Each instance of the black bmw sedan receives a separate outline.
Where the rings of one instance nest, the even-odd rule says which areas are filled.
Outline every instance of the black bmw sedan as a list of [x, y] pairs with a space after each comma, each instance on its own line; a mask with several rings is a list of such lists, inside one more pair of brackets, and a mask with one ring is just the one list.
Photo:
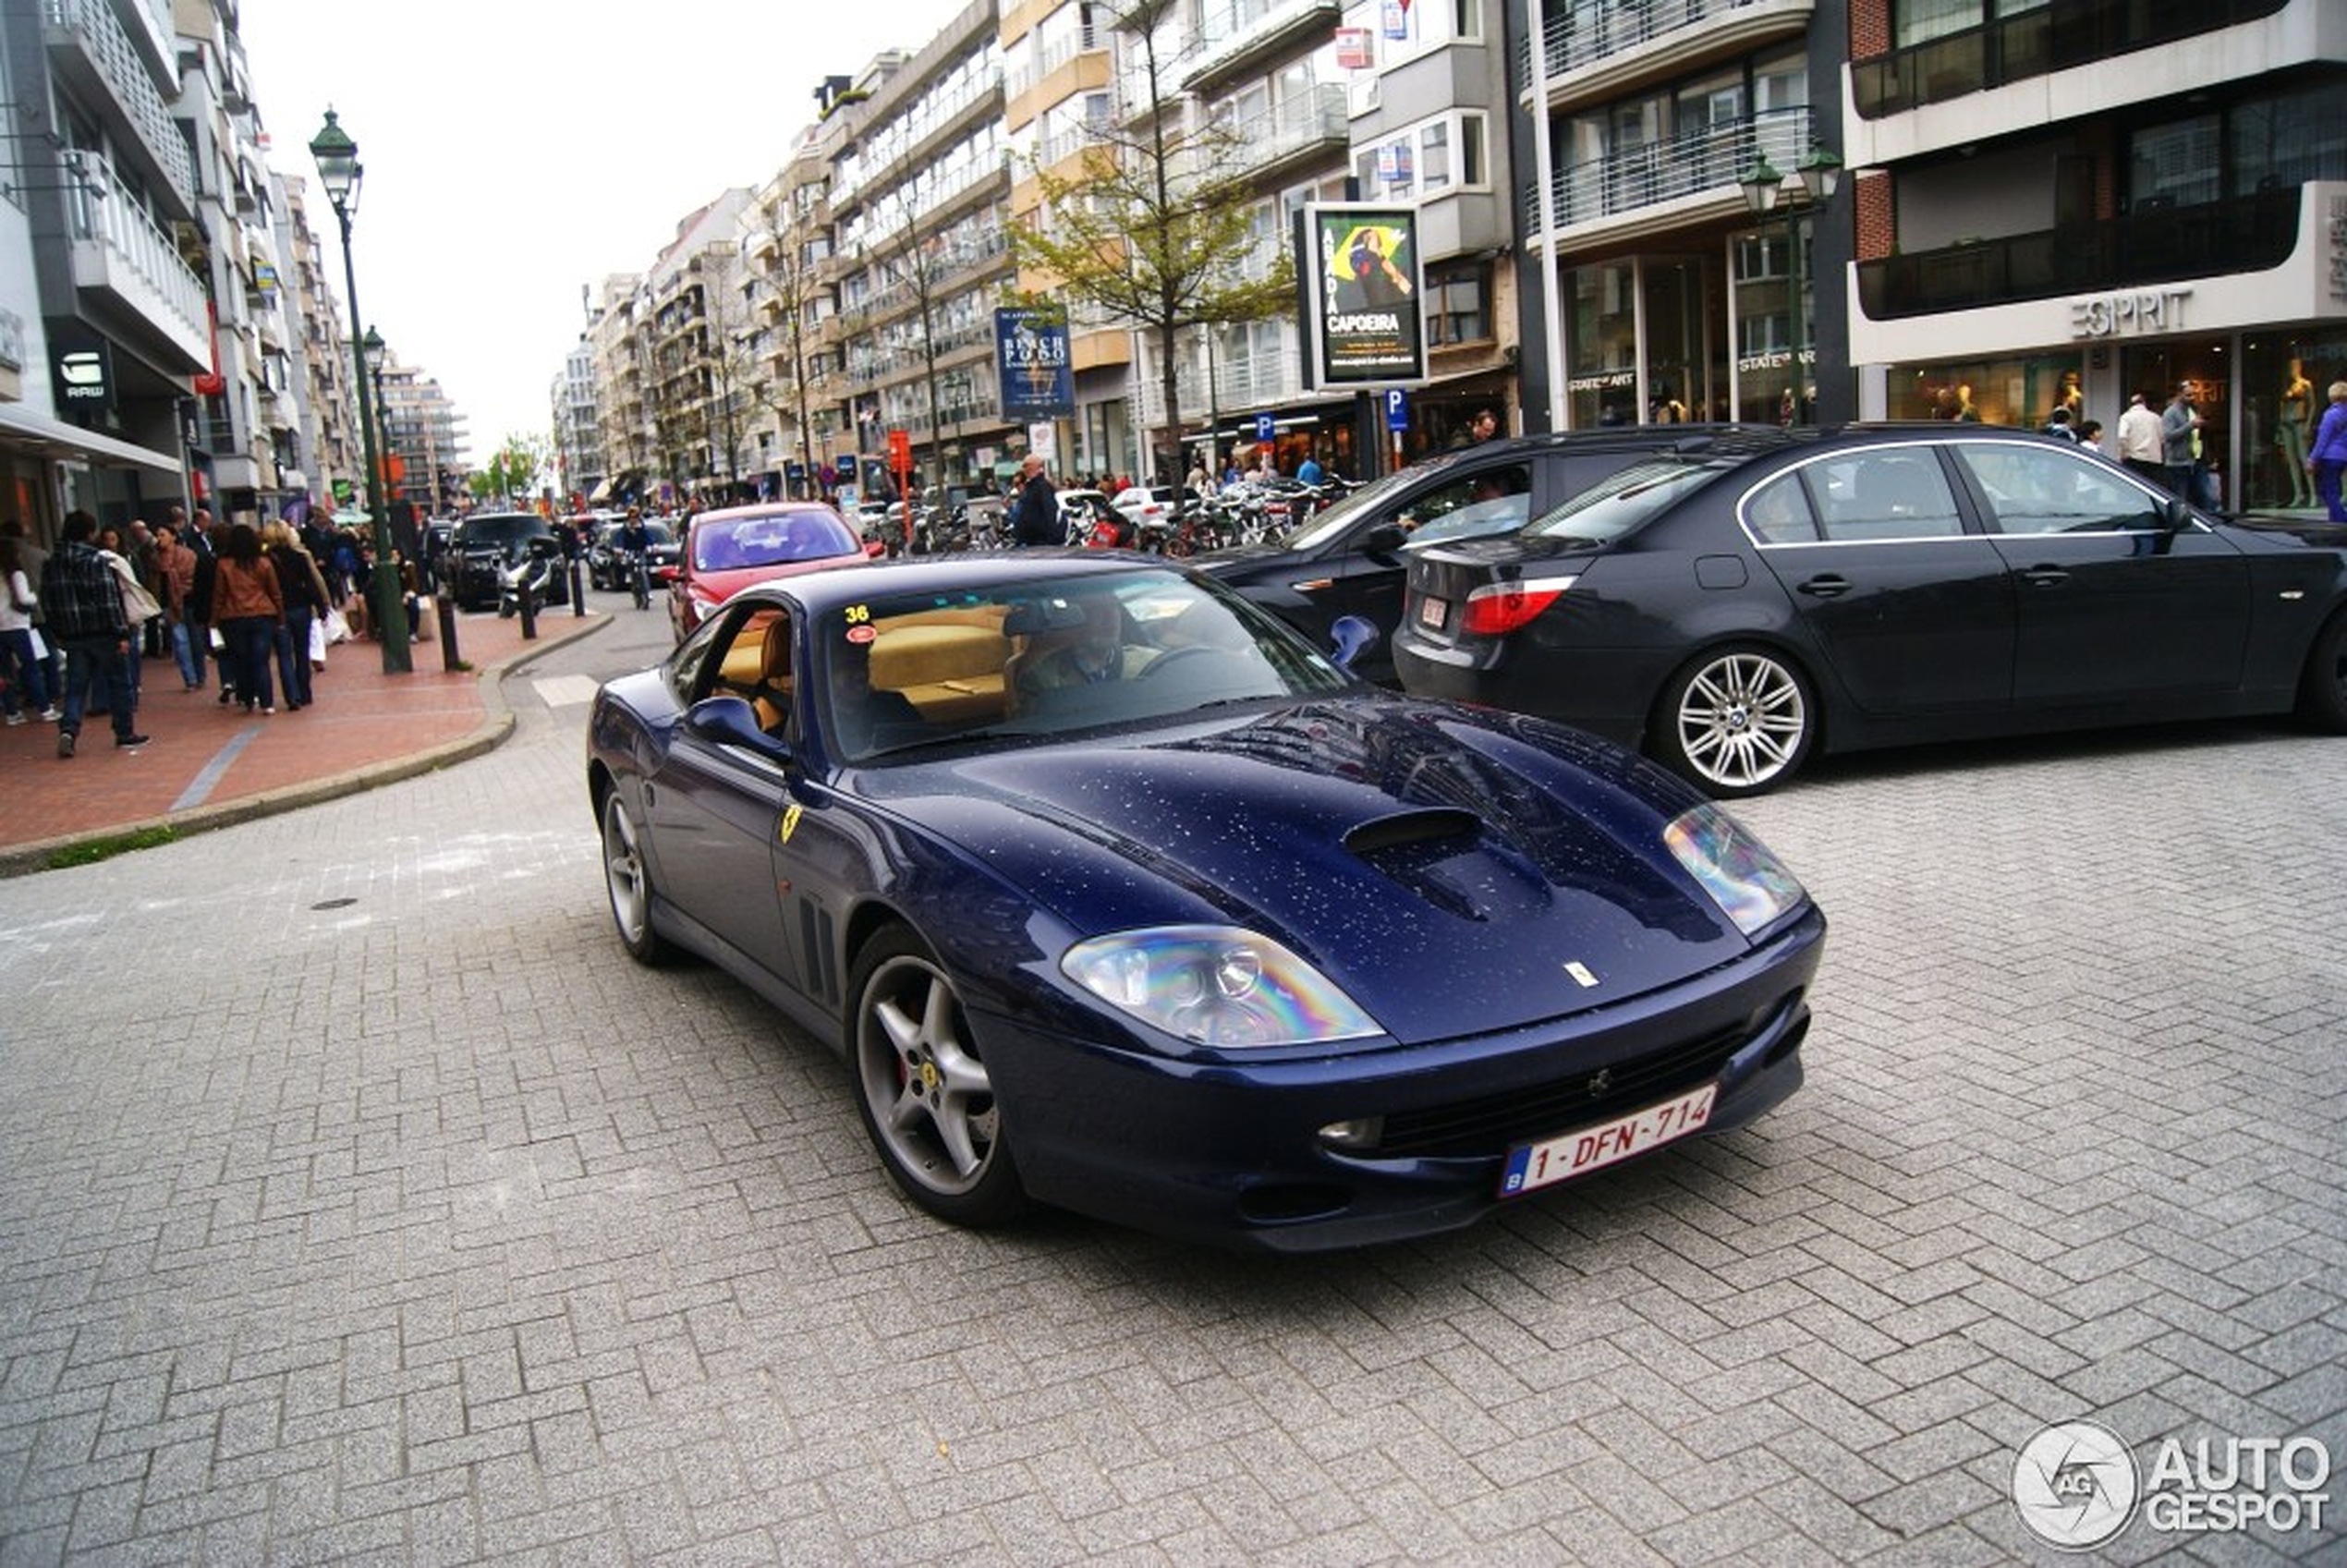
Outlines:
[[1436, 541], [1509, 532], [1602, 479], [1658, 452], [1702, 453], [1721, 441], [1745, 441], [1768, 427], [1683, 424], [1626, 427], [1499, 440], [1438, 455], [1371, 482], [1270, 540], [1195, 557], [1191, 565], [1227, 584], [1316, 641], [1325, 641], [1339, 616], [1358, 615], [1377, 627], [1384, 638], [1365, 654], [1358, 669], [1367, 679], [1393, 684], [1390, 641], [1401, 615], [1409, 554]]
[[1394, 660], [1405, 689], [1555, 718], [1643, 748], [1718, 796], [1756, 794], [1785, 782], [1815, 752], [2036, 730], [2294, 711], [2323, 730], [2347, 732], [2347, 553], [2284, 529], [2228, 524], [2195, 511], [2087, 448], [2030, 432], [1971, 426], [1864, 427], [1782, 435], [1732, 452], [1656, 456], [1578, 494], [1513, 534], [1416, 551]]

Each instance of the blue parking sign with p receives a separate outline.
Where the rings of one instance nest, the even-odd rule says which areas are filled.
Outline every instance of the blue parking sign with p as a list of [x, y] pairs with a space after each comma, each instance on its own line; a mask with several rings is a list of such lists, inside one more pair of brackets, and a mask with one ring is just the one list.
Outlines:
[[1409, 419], [1406, 394], [1403, 389], [1393, 388], [1384, 393], [1386, 428], [1392, 432], [1407, 432]]

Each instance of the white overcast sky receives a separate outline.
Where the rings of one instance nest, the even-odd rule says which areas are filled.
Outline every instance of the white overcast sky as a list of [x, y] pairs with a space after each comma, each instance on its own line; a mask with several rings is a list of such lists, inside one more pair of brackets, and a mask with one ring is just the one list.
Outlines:
[[551, 424], [549, 388], [585, 324], [580, 286], [649, 268], [683, 217], [733, 185], [755, 187], [772, 175], [817, 111], [812, 93], [826, 74], [856, 75], [882, 48], [925, 46], [967, 0], [592, 0], [555, 6], [512, 0], [412, 0], [362, 6], [324, 0], [243, 0], [239, 28], [274, 169], [310, 181], [310, 208], [337, 298], [344, 294], [341, 248], [307, 147], [331, 105], [358, 144], [364, 174], [352, 239], [360, 306], [399, 359], [437, 379], [468, 423], [469, 456], [481, 462], [510, 434], [544, 433]]

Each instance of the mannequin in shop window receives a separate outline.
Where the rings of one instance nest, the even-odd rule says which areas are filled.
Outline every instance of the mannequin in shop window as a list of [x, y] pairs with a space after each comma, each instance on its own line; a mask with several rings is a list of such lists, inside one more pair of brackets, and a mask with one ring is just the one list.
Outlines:
[[2314, 389], [2300, 359], [2291, 359], [2287, 380], [2278, 402], [2275, 441], [2282, 455], [2282, 463], [2289, 488], [2287, 498], [2279, 504], [2291, 508], [2311, 508], [2318, 503], [2306, 460], [2308, 427]]
[[2065, 422], [2073, 433], [2084, 420], [2084, 397], [2080, 373], [2074, 371], [2062, 372], [2053, 408], [2066, 415]]

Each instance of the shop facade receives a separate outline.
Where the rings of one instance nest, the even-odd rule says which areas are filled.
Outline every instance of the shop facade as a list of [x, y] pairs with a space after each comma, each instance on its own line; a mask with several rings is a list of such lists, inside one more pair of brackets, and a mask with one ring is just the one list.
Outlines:
[[2194, 383], [2204, 422], [2202, 462], [2212, 471], [2221, 508], [2230, 511], [2295, 509], [2313, 505], [2303, 481], [2304, 444], [2327, 404], [2327, 387], [2347, 375], [2347, 184], [2327, 181], [2303, 186], [2299, 241], [2278, 265], [2255, 271], [1999, 305], [1906, 321], [1870, 321], [1852, 293], [1852, 338], [1863, 418], [1918, 419], [1972, 417], [1986, 422], [2037, 428], [2074, 384], [2080, 418], [2101, 422], [2103, 449], [2116, 456], [2118, 419], [2138, 392], [2155, 410], [2165, 406], [2182, 383]]

